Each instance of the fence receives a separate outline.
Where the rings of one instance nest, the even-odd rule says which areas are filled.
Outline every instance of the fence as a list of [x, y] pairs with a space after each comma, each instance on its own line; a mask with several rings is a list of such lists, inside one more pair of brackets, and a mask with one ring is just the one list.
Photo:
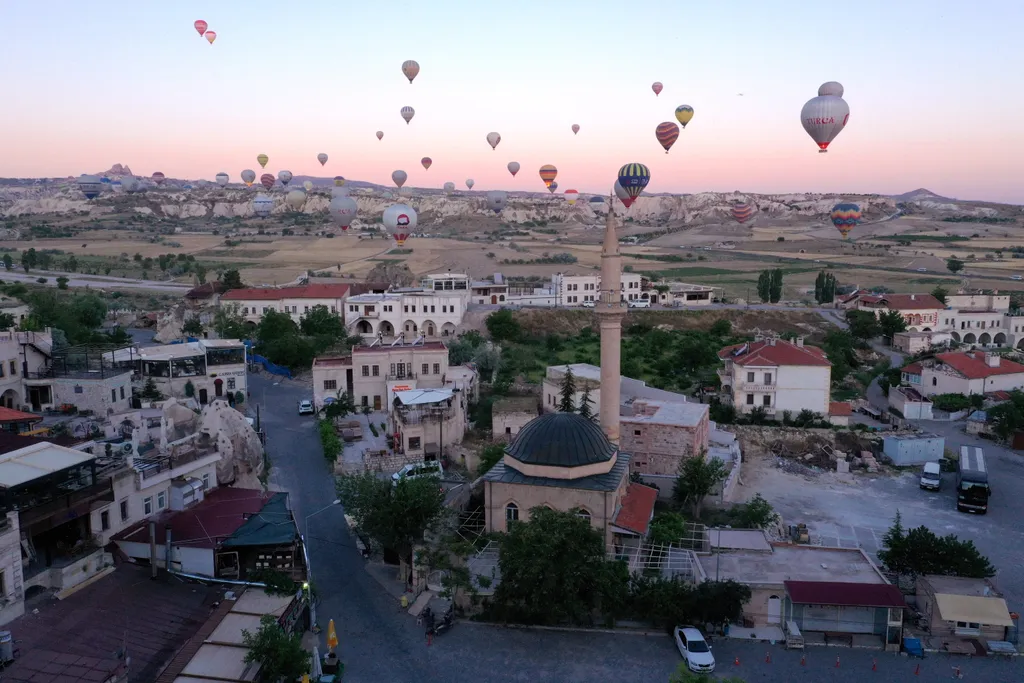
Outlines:
[[292, 373], [288, 368], [273, 363], [258, 354], [251, 354], [252, 363], [261, 365], [268, 373], [283, 376], [290, 379], [292, 378]]

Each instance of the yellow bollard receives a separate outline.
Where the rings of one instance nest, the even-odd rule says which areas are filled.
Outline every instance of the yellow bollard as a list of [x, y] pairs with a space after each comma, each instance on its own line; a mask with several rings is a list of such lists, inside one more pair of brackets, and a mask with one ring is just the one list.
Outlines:
[[408, 597], [406, 595], [402, 595], [400, 601], [403, 609], [407, 609], [409, 605]]

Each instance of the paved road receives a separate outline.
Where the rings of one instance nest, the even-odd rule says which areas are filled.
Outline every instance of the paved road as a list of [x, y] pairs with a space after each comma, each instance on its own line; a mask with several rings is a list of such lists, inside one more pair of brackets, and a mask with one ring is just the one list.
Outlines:
[[[610, 633], [511, 629], [463, 621], [427, 648], [420, 628], [368, 573], [344, 523], [341, 507], [330, 505], [335, 496], [331, 477], [321, 457], [311, 418], [295, 415], [296, 401], [309, 396], [309, 387], [263, 374], [250, 377], [252, 399], [260, 405], [272, 463], [272, 482], [289, 491], [298, 524], [307, 536], [313, 581], [321, 598], [317, 613], [321, 624], [334, 617], [338, 631], [341, 656], [346, 665], [345, 681], [404, 683], [559, 683], [600, 681], [604, 683], [648, 683], [666, 681], [681, 659], [669, 637]], [[908, 680], [917, 662], [867, 651], [809, 649], [805, 667], [799, 664], [799, 655], [768, 644], [721, 640], [713, 645], [722, 673], [770, 683], [799, 679], [854, 683], [869, 674], [882, 683]], [[950, 673], [950, 661], [963, 663], [969, 677], [992, 682], [1019, 680], [1008, 663], [991, 660], [949, 660], [939, 656], [923, 661], [920, 680], [936, 680]], [[873, 655], [879, 659], [877, 672], [870, 672]], [[836, 651], [842, 657], [840, 670], [834, 668]], [[772, 664], [763, 662], [766, 651], [772, 652]], [[307, 521], [305, 516], [326, 508]], [[740, 667], [730, 664], [739, 656]]]
[[62, 276], [69, 278], [68, 286], [74, 288], [115, 289], [135, 289], [149, 291], [158, 291], [179, 294], [183, 294], [191, 289], [194, 285], [170, 282], [86, 275], [78, 273], [69, 273], [58, 271], [33, 271], [29, 273], [17, 272], [13, 271], [0, 271], [0, 280], [7, 282], [16, 282], [37, 283], [38, 278], [43, 277], [47, 279], [47, 286], [56, 286], [56, 278]]

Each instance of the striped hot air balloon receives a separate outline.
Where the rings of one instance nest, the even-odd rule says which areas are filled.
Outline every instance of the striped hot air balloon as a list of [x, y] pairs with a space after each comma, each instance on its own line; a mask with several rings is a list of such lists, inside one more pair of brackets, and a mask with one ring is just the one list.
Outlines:
[[275, 182], [275, 178], [272, 174], [266, 173], [260, 176], [260, 182], [268, 191], [274, 186]]
[[666, 151], [666, 155], [678, 138], [680, 131], [679, 126], [671, 122], [663, 122], [656, 127], [656, 138]]
[[402, 117], [408, 125], [410, 123], [415, 114], [415, 110], [410, 106], [405, 106], [401, 108], [400, 113]]
[[513, 177], [518, 173], [520, 169], [520, 163], [513, 161], [507, 164], [507, 168], [510, 173]]
[[261, 168], [265, 168], [269, 160], [268, 155], [264, 154], [260, 154], [257, 156], [257, 160]]
[[420, 65], [414, 60], [406, 60], [402, 65], [401, 70], [410, 83], [411, 84], [420, 71]]
[[853, 229], [860, 221], [862, 217], [862, 213], [860, 208], [857, 204], [851, 203], [839, 203], [833, 207], [830, 216], [833, 224], [840, 233], [843, 239], [848, 239], [850, 233]]
[[165, 174], [161, 172], [157, 171], [152, 174], [151, 179], [158, 185], [162, 185], [165, 181]]
[[618, 178], [618, 182], [627, 196], [631, 199], [631, 203], [639, 196], [649, 183], [650, 179], [650, 172], [647, 166], [639, 163], [629, 163], [619, 168]]
[[578, 190], [574, 189], [569, 189], [564, 193], [569, 205], [575, 205], [576, 202], [579, 196]]
[[342, 176], [339, 175], [334, 177], [334, 186], [340, 187], [344, 186], [347, 180]]
[[421, 159], [421, 163], [425, 170], [429, 170], [429, 169], [432, 164], [432, 159], [429, 157], [424, 157]]
[[755, 208], [753, 205], [745, 203], [738, 203], [732, 206], [731, 211], [733, 217], [737, 222], [741, 224], [745, 223], [753, 217], [755, 213]]
[[553, 165], [548, 164], [541, 167], [539, 171], [539, 174], [546, 187], [550, 188], [558, 173], [557, 168]]

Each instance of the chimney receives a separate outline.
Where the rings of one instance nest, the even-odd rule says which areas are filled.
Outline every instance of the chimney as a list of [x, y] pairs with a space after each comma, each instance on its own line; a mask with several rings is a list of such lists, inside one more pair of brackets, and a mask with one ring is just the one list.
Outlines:
[[986, 365], [989, 367], [999, 367], [1000, 363], [1000, 356], [996, 354], [992, 353], [986, 353], [985, 356]]
[[797, 347], [802, 348], [804, 347], [804, 337], [802, 336], [797, 336], [795, 339], [795, 343]]

